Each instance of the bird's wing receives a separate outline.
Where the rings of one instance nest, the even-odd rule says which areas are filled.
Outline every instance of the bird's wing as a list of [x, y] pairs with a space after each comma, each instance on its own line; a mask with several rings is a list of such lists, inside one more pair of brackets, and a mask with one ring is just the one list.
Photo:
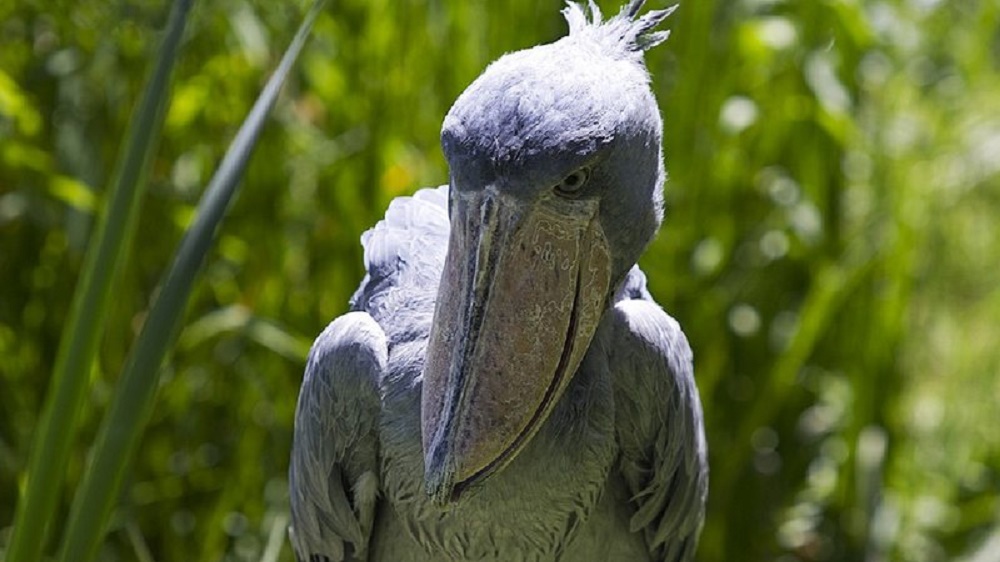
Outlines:
[[333, 321], [315, 341], [310, 352], [297, 405], [289, 476], [292, 524], [289, 533], [298, 558], [303, 561], [364, 559], [373, 523], [378, 492], [378, 429], [380, 405], [379, 384], [387, 362], [386, 337], [379, 325], [365, 312], [351, 312]]
[[644, 288], [629, 295], [620, 293], [620, 300], [614, 305], [615, 337], [611, 350], [611, 364], [615, 366], [615, 407], [616, 429], [621, 452], [620, 469], [631, 494], [635, 511], [630, 521], [631, 531], [645, 533], [647, 545], [654, 560], [671, 561], [690, 561], [693, 557], [704, 518], [708, 484], [707, 446], [704, 435], [701, 405], [693, 376], [692, 353], [680, 326], [654, 302], [646, 299]]

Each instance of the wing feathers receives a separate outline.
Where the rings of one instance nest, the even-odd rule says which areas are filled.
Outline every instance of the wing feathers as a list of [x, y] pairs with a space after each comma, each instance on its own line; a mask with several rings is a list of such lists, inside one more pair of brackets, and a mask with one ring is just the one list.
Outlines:
[[[630, 299], [623, 293], [614, 310], [618, 328], [612, 363], [616, 366], [616, 421], [622, 454], [620, 462], [622, 473], [630, 489], [635, 510], [629, 525], [633, 532], [643, 531], [654, 560], [685, 561], [692, 559], [703, 519], [708, 482], [707, 451], [704, 438], [701, 408], [693, 377], [690, 348], [678, 324], [650, 300]], [[637, 289], [629, 293], [637, 296], [643, 292]]]
[[377, 472], [377, 430], [379, 406], [378, 386], [387, 360], [387, 347], [384, 333], [367, 313], [353, 312], [338, 318], [317, 338], [310, 353], [296, 411], [294, 438], [289, 475], [292, 517], [292, 543], [300, 560], [323, 558], [334, 561], [364, 557], [372, 527], [378, 487]]

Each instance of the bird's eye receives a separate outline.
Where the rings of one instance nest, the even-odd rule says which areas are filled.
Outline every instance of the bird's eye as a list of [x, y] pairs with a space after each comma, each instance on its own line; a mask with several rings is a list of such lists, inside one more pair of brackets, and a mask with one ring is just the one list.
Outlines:
[[585, 167], [577, 170], [566, 176], [555, 188], [556, 192], [561, 195], [568, 196], [575, 196], [579, 191], [588, 181], [590, 174], [590, 169]]

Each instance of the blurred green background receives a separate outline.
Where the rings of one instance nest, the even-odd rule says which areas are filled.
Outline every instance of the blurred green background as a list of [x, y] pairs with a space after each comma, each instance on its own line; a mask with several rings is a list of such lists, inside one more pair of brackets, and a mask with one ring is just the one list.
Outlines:
[[[664, 229], [642, 261], [655, 296], [685, 327], [696, 354], [696, 373], [706, 412], [712, 471], [709, 511], [699, 561], [1000, 561], [1000, 71], [1000, 2], [993, 0], [687, 0], [669, 21], [673, 37], [646, 57], [665, 118], [668, 216]], [[283, 531], [287, 523], [286, 470], [298, 384], [310, 341], [345, 305], [362, 274], [359, 234], [378, 219], [392, 198], [448, 179], [438, 144], [439, 125], [452, 100], [496, 56], [560, 37], [566, 29], [556, 0], [341, 0], [328, 6], [269, 126], [188, 309], [186, 325], [166, 366], [158, 401], [101, 556], [102, 560], [258, 560], [281, 549], [280, 560], [292, 559]], [[20, 482], [83, 254], [127, 121], [149, 70], [167, 10], [164, 0], [0, 0], [0, 554], [8, 538]], [[303, 1], [219, 0], [196, 5], [175, 75], [173, 97], [129, 261], [115, 295], [62, 499], [68, 505], [96, 428], [156, 287], [207, 179], [305, 11]], [[599, 2], [611, 14], [618, 2]]]

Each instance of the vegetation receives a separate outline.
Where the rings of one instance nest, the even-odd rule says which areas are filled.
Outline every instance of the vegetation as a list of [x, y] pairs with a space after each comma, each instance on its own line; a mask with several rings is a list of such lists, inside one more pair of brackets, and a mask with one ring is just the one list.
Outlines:
[[[995, 430], [1000, 396], [1000, 220], [1000, 4], [994, 0], [822, 0], [700, 0], [684, 2], [670, 21], [674, 36], [646, 57], [666, 120], [668, 223], [642, 261], [657, 299], [680, 320], [693, 344], [712, 453], [710, 508], [699, 554], [700, 561], [994, 561], [1000, 552], [1000, 432]], [[160, 386], [98, 557], [102, 560], [292, 560], [283, 534], [287, 521], [286, 473], [293, 411], [305, 355], [314, 334], [340, 312], [362, 275], [359, 236], [397, 195], [447, 181], [436, 133], [451, 102], [491, 59], [565, 33], [558, 2], [529, 0], [343, 0], [326, 7], [268, 126], [185, 311], [182, 330], [160, 373]], [[97, 0], [0, 2], [0, 475], [0, 554], [6, 548], [65, 324], [129, 124], [153, 65], [170, 9], [164, 0], [109, 3]], [[177, 59], [172, 93], [134, 230], [106, 312], [87, 324], [100, 338], [76, 432], [66, 427], [72, 448], [54, 486], [59, 506], [46, 552], [54, 554], [99, 429], [174, 253], [226, 148], [303, 19], [309, 3], [225, 0], [195, 3]]]

